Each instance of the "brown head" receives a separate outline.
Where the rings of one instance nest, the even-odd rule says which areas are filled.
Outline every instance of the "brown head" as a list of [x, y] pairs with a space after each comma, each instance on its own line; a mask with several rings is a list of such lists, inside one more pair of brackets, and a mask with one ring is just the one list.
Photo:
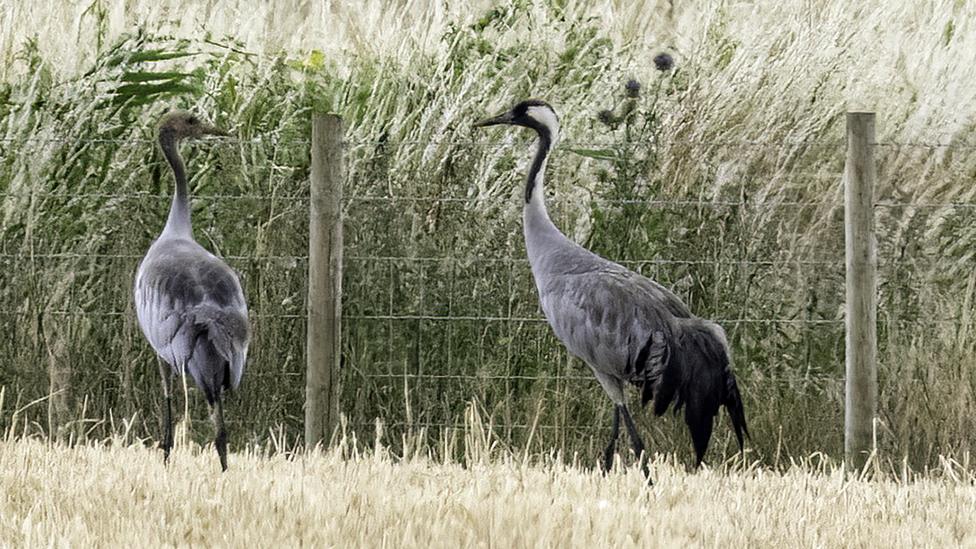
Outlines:
[[188, 138], [199, 138], [205, 135], [212, 135], [225, 136], [229, 134], [204, 121], [189, 111], [183, 110], [174, 110], [165, 114], [161, 119], [158, 126], [160, 140], [177, 141]]

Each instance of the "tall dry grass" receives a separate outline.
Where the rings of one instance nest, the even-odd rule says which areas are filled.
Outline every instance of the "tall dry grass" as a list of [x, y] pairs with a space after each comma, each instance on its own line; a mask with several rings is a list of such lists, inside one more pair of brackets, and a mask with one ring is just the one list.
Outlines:
[[364, 450], [345, 437], [329, 452], [271, 454], [251, 448], [231, 454], [231, 469], [221, 475], [211, 448], [178, 446], [165, 467], [158, 452], [120, 438], [69, 447], [32, 439], [0, 440], [0, 543], [16, 546], [121, 546], [138, 545], [410, 547], [535, 547], [814, 546], [837, 547], [919, 546], [968, 546], [976, 543], [974, 478], [949, 461], [927, 474], [876, 478], [848, 473], [817, 457], [796, 462], [782, 472], [725, 465], [692, 474], [671, 459], [657, 458], [650, 465], [656, 484], [650, 487], [636, 468], [619, 469], [606, 476], [552, 457], [530, 460], [511, 455], [489, 455], [475, 440], [463, 440], [470, 458], [464, 463], [431, 459], [421, 453], [397, 458], [381, 446]]
[[[483, 318], [539, 318], [520, 242], [518, 186], [528, 156], [525, 139], [508, 134], [472, 144], [469, 121], [530, 95], [548, 98], [561, 112], [565, 139], [550, 168], [555, 218], [572, 237], [675, 288], [701, 316], [725, 319], [749, 411], [756, 459], [841, 451], [843, 353], [841, 187], [845, 109], [878, 110], [881, 397], [878, 439], [886, 459], [923, 466], [972, 451], [974, 394], [971, 250], [976, 236], [969, 219], [972, 191], [976, 66], [976, 9], [971, 3], [805, 2], [662, 2], [515, 2], [496, 8], [477, 3], [369, 2], [352, 7], [298, 2], [259, 6], [225, 0], [187, 6], [172, 2], [8, 3], [0, 14], [0, 162], [3, 340], [0, 383], [24, 404], [54, 393], [50, 408], [30, 407], [33, 431], [96, 425], [105, 417], [135, 417], [141, 435], [154, 433], [158, 397], [152, 356], [134, 326], [128, 293], [135, 264], [163, 220], [169, 184], [163, 163], [149, 141], [154, 119], [171, 104], [195, 108], [236, 130], [241, 139], [188, 150], [197, 196], [194, 214], [198, 237], [241, 269], [256, 318], [254, 350], [242, 397], [231, 405], [238, 441], [260, 442], [274, 425], [300, 431], [303, 356], [304, 234], [308, 122], [312, 109], [340, 111], [348, 127], [346, 311], [343, 408], [364, 437], [378, 416], [393, 429], [458, 423], [472, 397], [485, 407], [508, 443], [596, 455], [609, 420], [600, 390], [537, 321], [489, 322]], [[614, 106], [627, 77], [644, 84], [631, 123], [607, 127], [596, 112]], [[646, 421], [642, 425], [661, 451], [688, 451], [678, 421]], [[676, 55], [678, 71], [658, 73], [650, 59], [663, 47]], [[387, 314], [475, 318], [456, 322], [369, 319]], [[721, 430], [714, 459], [734, 449]], [[448, 196], [466, 201], [396, 200], [403, 197]], [[677, 199], [674, 205], [640, 207], [650, 199]], [[546, 426], [530, 439], [528, 426]]]

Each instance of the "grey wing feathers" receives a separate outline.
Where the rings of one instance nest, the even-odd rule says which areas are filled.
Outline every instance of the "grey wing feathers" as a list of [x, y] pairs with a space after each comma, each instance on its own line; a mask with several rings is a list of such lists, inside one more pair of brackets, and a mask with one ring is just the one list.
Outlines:
[[571, 274], [550, 274], [544, 285], [540, 285], [540, 297], [544, 313], [558, 336], [572, 353], [582, 358], [592, 367], [621, 379], [630, 379], [650, 374], [645, 372], [651, 359], [660, 362], [667, 352], [667, 340], [671, 338], [673, 319], [692, 316], [686, 306], [669, 291], [650, 280], [610, 262], [586, 272], [575, 272]]
[[176, 241], [153, 246], [140, 267], [135, 288], [137, 314], [141, 328], [157, 353], [177, 371], [182, 367], [191, 373], [199, 385], [208, 392], [218, 390], [218, 384], [236, 388], [242, 377], [249, 339], [247, 310], [240, 284], [235, 273], [219, 259], [190, 241]]

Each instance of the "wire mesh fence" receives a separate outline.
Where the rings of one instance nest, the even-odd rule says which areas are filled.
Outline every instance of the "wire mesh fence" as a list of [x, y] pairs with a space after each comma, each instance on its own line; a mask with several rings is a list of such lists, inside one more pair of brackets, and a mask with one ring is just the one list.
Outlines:
[[[545, 431], [544, 444], [594, 455], [609, 427], [609, 403], [583, 363], [570, 357], [543, 320], [521, 238], [519, 216], [521, 178], [510, 178], [511, 191], [485, 196], [351, 196], [346, 221], [346, 297], [344, 304], [346, 360], [342, 404], [355, 403], [351, 416], [365, 420], [371, 417], [410, 418], [406, 425], [392, 427], [395, 431], [422, 423], [436, 437], [440, 429], [456, 428], [467, 403], [474, 400], [494, 419], [501, 438], [520, 448], [535, 430]], [[794, 283], [817, 269], [816, 284], [831, 295], [821, 301], [839, 303], [843, 295], [843, 232], [838, 225], [832, 245], [803, 256], [694, 245], [692, 236], [676, 238], [675, 247], [614, 240], [630, 238], [617, 222], [639, 209], [633, 228], [638, 232], [659, 227], [690, 227], [734, 218], [742, 231], [758, 229], [756, 214], [771, 206], [774, 216], [793, 216], [800, 212], [829, 206], [823, 202], [790, 200], [766, 204], [753, 201], [621, 196], [588, 200], [560, 195], [559, 185], [548, 205], [556, 223], [570, 234], [600, 212], [614, 211], [602, 236], [596, 228], [582, 229], [576, 236], [591, 248], [677, 291], [699, 315], [717, 319], [730, 333], [741, 370], [771, 354], [784, 354], [806, 345], [809, 356], [802, 362], [811, 379], [836, 380], [843, 363], [843, 319], [833, 310], [802, 310], [795, 299], [790, 311], [750, 306], [760, 288]], [[674, 438], [670, 424], [645, 422], [645, 427], [658, 430], [657, 440]], [[406, 236], [399, 244], [373, 237], [388, 231]], [[396, 227], [371, 228], [389, 220], [382, 212], [397, 212]], [[557, 183], [564, 171], [556, 164], [550, 179]], [[774, 377], [780, 386], [792, 381], [793, 376]], [[348, 367], [350, 361], [370, 368]], [[822, 361], [824, 351], [834, 360]], [[787, 283], [782, 273], [793, 274]]]
[[[542, 318], [520, 234], [520, 165], [505, 160], [516, 145], [510, 142], [347, 142], [341, 389], [341, 410], [362, 439], [369, 440], [380, 417], [390, 441], [422, 428], [431, 441], [462, 426], [465, 409], [474, 402], [490, 417], [500, 440], [521, 447], [534, 435], [535, 445], [594, 453], [609, 426], [608, 402], [584, 365], [567, 354]], [[844, 244], [840, 188], [843, 142], [786, 143], [704, 142], [717, 155], [703, 180], [716, 192], [666, 195], [664, 168], [646, 173], [628, 187], [619, 185], [598, 160], [571, 154], [573, 148], [613, 147], [613, 143], [564, 143], [566, 161], [553, 158], [549, 209], [556, 224], [582, 244], [673, 289], [698, 315], [717, 320], [728, 332], [748, 410], [759, 410], [753, 431], [765, 434], [766, 446], [801, 445], [802, 433], [821, 433], [813, 449], [840, 447], [844, 356]], [[137, 264], [163, 223], [170, 198], [168, 173], [149, 143], [86, 142], [81, 160], [40, 163], [46, 170], [35, 173], [27, 160], [7, 162], [0, 191], [4, 218], [0, 260], [5, 277], [0, 304], [0, 381], [22, 405], [64, 390], [72, 395], [61, 411], [48, 400], [24, 412], [37, 430], [88, 418], [135, 417], [143, 435], [155, 435], [160, 390], [155, 358], [136, 326], [130, 289]], [[308, 191], [308, 140], [231, 141], [194, 146], [189, 151], [195, 237], [239, 271], [250, 305], [253, 336], [244, 384], [227, 409], [236, 440], [261, 442], [272, 428], [301, 436], [304, 400]], [[911, 328], [920, 318], [950, 324], [959, 319], [919, 302], [917, 286], [931, 283], [933, 271], [952, 273], [943, 254], [911, 246], [934, 224], [958, 224], [975, 204], [966, 200], [900, 199], [894, 195], [877, 200], [883, 333]], [[894, 178], [903, 149], [948, 149], [941, 144], [879, 143], [882, 177]], [[660, 450], [684, 447], [678, 421], [657, 422], [641, 418]], [[36, 144], [35, 156], [70, 159], [81, 145], [69, 139]], [[720, 173], [745, 150], [769, 160], [744, 175]], [[784, 416], [803, 409], [802, 431], [786, 443], [774, 435]], [[194, 419], [205, 415], [201, 396], [191, 393]], [[769, 195], [767, 181], [789, 182], [784, 192]], [[578, 184], [591, 176], [600, 186]], [[626, 143], [625, 148], [660, 144]]]
[[[171, 198], [172, 177], [151, 142], [73, 139], [32, 143], [15, 156], [7, 156], [0, 172], [3, 219], [0, 259], [5, 275], [0, 309], [4, 338], [0, 385], [7, 387], [7, 402], [20, 406], [43, 399], [20, 415], [34, 430], [53, 431], [65, 424], [72, 435], [89, 429], [96, 436], [109, 434], [111, 427], [99, 420], [135, 418], [134, 435], [156, 437], [161, 393], [154, 353], [144, 340], [135, 320], [132, 293], [135, 271], [143, 254], [161, 229]], [[300, 389], [304, 366], [304, 308], [307, 243], [307, 145], [271, 141], [246, 143], [199, 143], [184, 147], [191, 175], [195, 237], [203, 246], [222, 256], [239, 272], [247, 293], [254, 336], [248, 381], [235, 402], [235, 427], [245, 440], [262, 440], [273, 423], [300, 426]], [[190, 392], [192, 417], [205, 419], [202, 397]], [[271, 389], [268, 398], [259, 398], [261, 385]]]

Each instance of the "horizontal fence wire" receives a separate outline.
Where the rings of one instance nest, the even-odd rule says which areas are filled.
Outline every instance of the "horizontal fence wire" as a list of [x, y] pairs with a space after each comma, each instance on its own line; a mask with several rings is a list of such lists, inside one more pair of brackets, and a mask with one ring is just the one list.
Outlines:
[[[559, 144], [564, 148], [580, 147], [595, 148], [606, 148], [632, 146], [697, 145], [732, 147], [776, 148], [809, 146], [816, 147], [846, 147], [846, 140], [814, 139], [755, 140], [745, 139], [678, 139], [611, 141], [562, 139]], [[452, 138], [437, 139], [347, 139], [342, 142], [345, 146], [354, 147], [373, 146], [378, 147], [437, 146], [452, 145], [456, 146], [493, 147], [518, 144], [518, 139], [495, 140]], [[58, 136], [54, 137], [0, 137], [0, 143], [72, 144], [83, 143], [126, 145], [152, 145], [158, 143], [156, 138], [137, 137], [127, 138], [103, 138]], [[231, 145], [311, 145], [311, 140], [289, 137], [267, 136], [258, 136], [248, 139], [229, 137], [205, 137], [208, 143]], [[976, 149], [976, 144], [964, 141], [909, 141], [883, 140], [873, 144], [880, 147], [901, 148], [949, 148]]]
[[[172, 194], [126, 193], [76, 193], [50, 192], [27, 190], [0, 192], [0, 197], [43, 198], [99, 199], [114, 200], [125, 200], [168, 201], [172, 200]], [[308, 202], [308, 195], [287, 195], [283, 196], [254, 194], [246, 195], [218, 194], [191, 194], [191, 200], [251, 200]]]
[[[837, 201], [787, 201], [773, 202], [667, 199], [592, 199], [597, 204], [629, 204], [662, 207], [680, 206], [697, 207], [754, 207], [759, 208], [782, 207], [823, 207], [842, 208], [844, 203]], [[125, 200], [140, 200], [169, 201], [173, 199], [171, 195], [130, 194], [112, 193], [54, 193], [23, 191], [9, 192], [0, 192], [0, 197], [20, 197]], [[512, 199], [506, 196], [467, 197], [433, 196], [350, 196], [343, 199], [347, 202], [423, 202], [464, 203], [489, 201], [508, 202]], [[235, 195], [221, 195], [193, 194], [190, 200], [251, 200], [308, 202], [309, 196]], [[880, 201], [873, 204], [878, 208], [976, 208], [976, 202], [910, 202]], [[575, 199], [554, 197], [549, 200], [554, 203], [569, 202], [579, 202]]]
[[[820, 207], [841, 208], [844, 202], [835, 200], [819, 201], [759, 201], [662, 198], [636, 199], [615, 199], [593, 198], [592, 202], [598, 204], [644, 205], [655, 207], [685, 206], [692, 207], [754, 207], [759, 208], [782, 207]], [[0, 191], [0, 197], [45, 198], [168, 201], [172, 200], [172, 194], [126, 193], [74, 193], [25, 190], [11, 191]], [[510, 196], [453, 196], [431, 195], [422, 196], [400, 195], [372, 196], [362, 195], [344, 197], [345, 202], [425, 202], [466, 203], [490, 201], [505, 202], [512, 201]], [[308, 202], [308, 195], [275, 195], [253, 194], [242, 195], [197, 193], [191, 196], [191, 200], [244, 200]], [[901, 201], [884, 200], [873, 203], [876, 208], [976, 208], [976, 202], [949, 201], [945, 202], [923, 201]], [[579, 202], [579, 199], [554, 197], [548, 200], [554, 203]], [[840, 174], [826, 176], [832, 178], [842, 178]]]
[[[357, 421], [347, 422], [346, 425], [360, 430], [367, 430], [376, 429], [378, 424], [381, 430], [418, 429], [449, 429], [462, 431], [472, 426], [459, 422], [413, 421], [413, 422], [394, 420], [396, 421], [373, 420], [375, 421]], [[504, 430], [528, 430], [532, 429], [545, 430], [565, 430], [569, 431], [599, 433], [606, 428], [602, 425], [590, 424], [570, 424], [566, 425], [486, 422], [483, 427]], [[246, 425], [246, 421], [232, 418], [225, 418], [223, 423], [227, 426], [237, 426]], [[304, 419], [295, 417], [295, 420]]]
[[[0, 259], [142, 259], [146, 254], [113, 254], [68, 252], [46, 253], [37, 253], [26, 251], [22, 254], [0, 253]], [[304, 261], [308, 260], [308, 255], [286, 255], [276, 256], [246, 255], [226, 255], [221, 257], [226, 260], [237, 261]]]
[[[841, 266], [845, 264], [843, 260], [817, 260], [795, 259], [769, 260], [737, 260], [731, 259], [707, 260], [655, 259], [615, 260], [617, 264], [638, 266], [647, 265], [760, 265], [764, 266], [785, 265], [826, 265]], [[528, 258], [466, 256], [468, 257], [448, 256], [427, 257], [417, 256], [373, 256], [354, 255], [344, 257], [348, 261], [387, 262], [429, 262], [488, 263], [500, 263], [528, 265]]]
[[930, 208], [939, 209], [943, 208], [947, 209], [958, 208], [967, 209], [976, 208], [976, 202], [906, 202], [880, 201], [873, 204], [877, 208]]
[[[35, 143], [60, 144], [83, 143], [130, 145], [150, 145], [158, 143], [158, 139], [137, 137], [129, 138], [101, 138], [79, 137], [27, 137], [23, 138], [13, 137], [0, 138], [0, 143]], [[265, 138], [239, 139], [231, 137], [215, 137], [210, 136], [203, 138], [207, 143], [216, 144], [283, 144], [308, 145], [312, 142], [307, 139], [269, 137]]]
[[874, 144], [881, 147], [898, 148], [926, 148], [930, 149], [945, 148], [976, 149], [976, 144], [965, 142], [956, 143], [952, 142], [908, 142], [886, 141], [881, 141]]
[[[411, 321], [422, 320], [456, 322], [510, 322], [521, 323], [546, 322], [543, 316], [529, 317], [474, 315], [436, 315], [402, 314], [350, 315], [345, 315], [341, 318], [351, 320], [380, 320]], [[96, 311], [74, 310], [41, 310], [0, 310], [0, 315], [29, 315], [40, 314], [60, 316], [101, 316], [105, 317], [135, 315], [134, 311]], [[843, 323], [844, 320], [771, 318], [769, 319], [712, 319], [716, 322], [723, 323], [775, 323], [798, 324], [832, 324]], [[306, 314], [292, 313], [257, 313], [250, 311], [249, 318], [305, 318]]]
[[[694, 145], [705, 145], [729, 147], [783, 148], [785, 146], [843, 147], [846, 142], [833, 140], [793, 140], [703, 139], [646, 140], [614, 141], [561, 139], [559, 145], [563, 148], [581, 147], [594, 148], [637, 146], [659, 146], [669, 144]], [[452, 138], [441, 139], [348, 139], [341, 141], [344, 147], [358, 147], [371, 146], [392, 148], [410, 146], [443, 146], [448, 145], [478, 147], [494, 147], [518, 144], [519, 140], [513, 138], [501, 140]], [[0, 137], [0, 143], [70, 144], [85, 143], [127, 145], [152, 145], [157, 143], [158, 139], [141, 137], [125, 138], [94, 138], [61, 136], [63, 137]], [[242, 139], [231, 137], [208, 137], [204, 140], [211, 144], [238, 145], [311, 145], [311, 140], [305, 139], [274, 137], [257, 137], [249, 139]]]
[[[419, 315], [407, 314], [343, 315], [344, 320], [408, 321], [477, 322], [493, 323], [502, 322], [525, 323], [546, 323], [544, 316], [530, 317], [471, 315]], [[777, 324], [800, 325], [843, 325], [845, 321], [841, 319], [756, 318], [710, 318], [711, 321], [721, 324]], [[9, 316], [35, 315], [113, 317], [135, 316], [135, 312], [121, 311], [41, 310], [0, 310], [0, 315]], [[304, 319], [308, 316], [303, 313], [257, 313], [250, 311], [249, 318], [255, 319]], [[956, 318], [926, 318], [923, 322], [936, 323], [958, 323], [968, 319], [961, 317]], [[913, 325], [921, 321], [914, 320], [884, 319], [880, 318], [876, 321], [880, 324], [896, 324]]]
[[[816, 207], [843, 208], [843, 201], [753, 201], [699, 200], [658, 198], [650, 199], [614, 199], [592, 198], [592, 202], [599, 204], [644, 205], [654, 207], [699, 207], [703, 208], [742, 207], [768, 208], [773, 207], [795, 207], [799, 208]], [[168, 201], [172, 200], [172, 195], [140, 193], [70, 193], [24, 190], [20, 191], [0, 191], [0, 197], [45, 198]], [[421, 196], [373, 196], [353, 195], [344, 198], [344, 202], [432, 202], [455, 203], [490, 202], [511, 202], [510, 196], [441, 196], [437, 195]], [[310, 198], [306, 195], [289, 195], [281, 196], [271, 195], [193, 194], [190, 200], [247, 200], [307, 202]], [[879, 208], [976, 208], [976, 202], [889, 201], [875, 201], [874, 206]], [[554, 197], [548, 200], [554, 203], [578, 203], [579, 199]], [[830, 177], [841, 178], [841, 174]]]
[[[350, 375], [359, 378], [397, 380], [429, 380], [434, 381], [443, 380], [466, 381], [533, 381], [593, 383], [596, 378], [581, 366], [578, 370], [586, 373], [578, 375], [552, 374], [527, 375], [455, 374], [446, 374], [401, 372], [371, 373], [358, 372]], [[817, 385], [824, 386], [834, 383], [844, 383], [844, 377], [833, 378], [820, 376], [819, 377], [789, 379], [777, 377], [764, 378], [764, 383], [778, 384], [786, 386], [809, 385]], [[248, 372], [248, 378], [276, 378], [283, 377], [304, 378], [306, 372], [289, 372], [276, 371], [272, 372]]]
[[[103, 311], [63, 310], [42, 310], [26, 310], [22, 311], [12, 310], [0, 310], [0, 315], [12, 316], [29, 315], [76, 316], [87, 317], [85, 316], [98, 317], [125, 317], [130, 316], [135, 319], [135, 311], [130, 312], [126, 311]], [[308, 315], [297, 313], [257, 313], [250, 311], [248, 316], [252, 319], [304, 319]]]
[[[822, 206], [837, 207], [843, 206], [843, 202], [831, 201], [799, 201], [765, 202], [706, 200], [669, 199], [665, 198], [649, 199], [594, 199], [592, 201], [599, 204], [629, 204], [653, 206], [730, 207], [814, 207]], [[512, 199], [508, 196], [461, 197], [455, 196], [352, 196], [345, 199], [352, 202], [395, 202], [399, 201], [408, 202], [463, 202], [461, 203], [488, 201], [508, 202]], [[568, 202], [579, 202], [579, 200], [555, 197], [546, 201], [555, 203]]]
[[[543, 380], [556, 382], [560, 381], [587, 382], [595, 382], [595, 377], [581, 365], [578, 370], [588, 372], [580, 375], [548, 374], [543, 374], [531, 376], [527, 375], [446, 374], [404, 373], [400, 372], [394, 373], [362, 373], [356, 375], [368, 378], [389, 378], [398, 379], [465, 380], [483, 381], [504, 380], [537, 381]], [[789, 379], [776, 377], [764, 378], [764, 381], [768, 380], [772, 383], [778, 383], [788, 385], [843, 383], [844, 377], [831, 378], [820, 376], [821, 377]]]
[[[434, 315], [412, 314], [375, 314], [373, 315], [343, 315], [343, 319], [360, 320], [392, 320], [396, 321], [417, 320], [459, 322], [493, 322], [540, 323], [547, 322], [543, 316], [531, 317], [497, 316], [475, 315]], [[778, 323], [789, 324], [842, 324], [844, 320], [816, 319], [775, 318], [765, 319], [761, 318], [716, 318], [712, 321], [722, 324]]]
[[[615, 260], [620, 265], [638, 267], [649, 265], [666, 266], [670, 265], [735, 266], [844, 266], [844, 260], [794, 259], [752, 260], [720, 259], [679, 260], [673, 259], [636, 259], [634, 260]], [[499, 258], [472, 256], [446, 256], [430, 257], [408, 256], [367, 256], [353, 255], [344, 257], [344, 261], [353, 262], [395, 262], [436, 263], [451, 262], [468, 265], [478, 263], [490, 263], [520, 265], [528, 265], [528, 258]], [[0, 253], [0, 260], [49, 260], [88, 259], [92, 260], [111, 259], [141, 260], [145, 254], [118, 254], [63, 252], [55, 253], [38, 253], [26, 251], [20, 254]], [[308, 256], [300, 255], [266, 256], [224, 255], [222, 259], [234, 262], [264, 262], [295, 263], [308, 261]]]

